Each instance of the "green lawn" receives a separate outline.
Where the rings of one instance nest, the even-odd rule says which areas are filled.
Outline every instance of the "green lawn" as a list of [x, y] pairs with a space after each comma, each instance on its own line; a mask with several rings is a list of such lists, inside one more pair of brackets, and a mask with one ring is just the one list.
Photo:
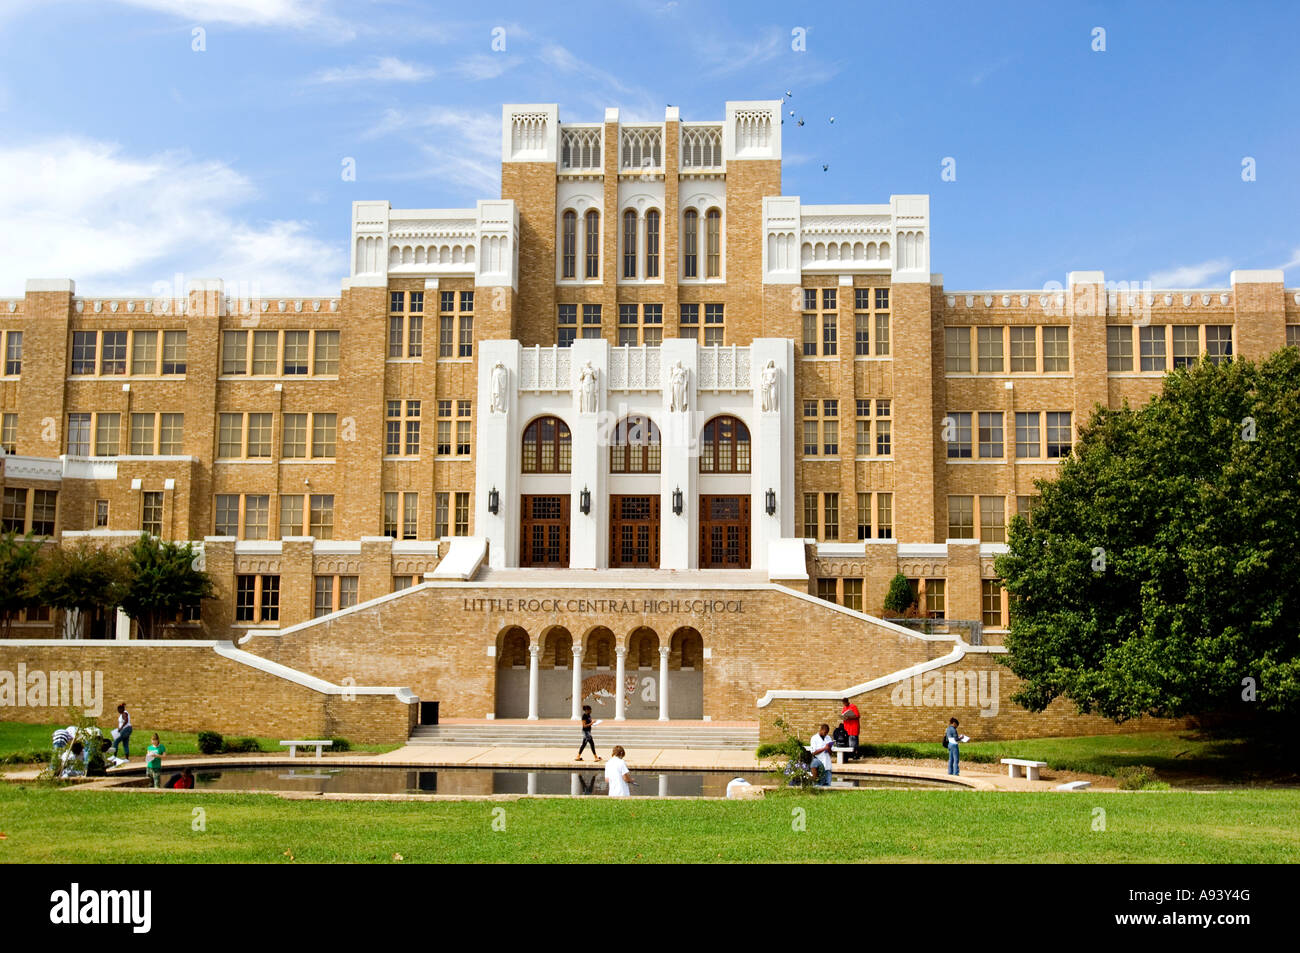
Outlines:
[[[205, 862], [282, 863], [297, 862], [392, 862], [396, 853], [406, 862], [773, 862], [881, 861], [958, 862], [1129, 862], [1300, 863], [1300, 793], [1256, 790], [1227, 793], [988, 793], [965, 791], [873, 791], [774, 796], [761, 801], [618, 801], [602, 798], [459, 802], [288, 801], [270, 795], [94, 792], [0, 783], [0, 863]], [[195, 831], [196, 809], [201, 809], [206, 830]], [[1105, 830], [1095, 830], [1099, 808], [1105, 811]], [[806, 831], [794, 830], [802, 810]], [[504, 822], [505, 831], [493, 830], [494, 817]]]
[[[38, 725], [16, 722], [0, 722], [0, 763], [9, 755], [36, 752], [46, 752], [50, 751], [52, 733], [57, 729], [68, 725]], [[199, 753], [196, 733], [177, 732], [156, 730], [169, 755], [193, 755]], [[131, 737], [133, 758], [142, 758], [155, 729], [136, 728]], [[287, 750], [279, 746], [280, 737], [257, 737], [263, 751], [277, 753]], [[384, 745], [352, 745], [351, 751], [364, 752], [383, 752], [393, 750], [402, 746], [394, 744]], [[230, 741], [236, 736], [227, 735], [225, 740]]]

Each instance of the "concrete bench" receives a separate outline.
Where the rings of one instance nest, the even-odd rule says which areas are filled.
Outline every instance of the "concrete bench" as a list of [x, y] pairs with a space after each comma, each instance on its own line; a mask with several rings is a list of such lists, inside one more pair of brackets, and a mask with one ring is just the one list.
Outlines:
[[845, 764], [845, 754], [853, 754], [857, 749], [851, 747], [833, 746], [832, 750], [836, 755], [836, 762], [841, 765]]
[[1058, 791], [1078, 791], [1088, 789], [1091, 785], [1091, 781], [1081, 780], [1063, 783], [1054, 788]]
[[1039, 780], [1039, 769], [1047, 766], [1046, 762], [1012, 758], [1003, 758], [1000, 762], [1008, 766], [1008, 774], [1009, 778], [1025, 777], [1029, 780]]
[[316, 756], [321, 758], [323, 749], [332, 746], [332, 740], [283, 740], [279, 742], [280, 745], [289, 747], [289, 756], [295, 759], [298, 746], [299, 747], [307, 748], [315, 746], [316, 750]]

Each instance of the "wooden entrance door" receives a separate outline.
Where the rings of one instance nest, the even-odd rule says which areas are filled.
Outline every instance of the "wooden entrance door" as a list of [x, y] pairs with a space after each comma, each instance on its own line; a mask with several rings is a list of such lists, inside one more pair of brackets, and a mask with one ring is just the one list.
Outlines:
[[700, 547], [699, 568], [750, 568], [750, 496], [702, 495], [700, 499]]
[[569, 564], [570, 540], [570, 496], [560, 495], [522, 495], [520, 565], [524, 567], [552, 567], [567, 568]]
[[652, 495], [611, 495], [610, 548], [609, 564], [611, 568], [659, 568], [660, 496]]

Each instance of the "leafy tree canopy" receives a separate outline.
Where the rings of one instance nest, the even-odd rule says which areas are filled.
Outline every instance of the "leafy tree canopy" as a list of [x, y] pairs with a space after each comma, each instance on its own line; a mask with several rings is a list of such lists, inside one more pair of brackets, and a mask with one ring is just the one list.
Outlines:
[[141, 638], [151, 638], [160, 622], [173, 617], [184, 607], [213, 597], [214, 591], [209, 575], [194, 567], [196, 553], [190, 543], [179, 544], [161, 540], [148, 535], [142, 535], [126, 551], [129, 578], [120, 600], [121, 608], [139, 624]]
[[1061, 695], [1080, 708], [1120, 720], [1144, 714], [1178, 716], [1240, 709], [1257, 692], [1256, 703], [1269, 712], [1300, 712], [1300, 349], [1285, 348], [1259, 365], [1237, 359], [1218, 366], [1204, 362], [1166, 376], [1162, 393], [1141, 409], [1097, 410], [1055, 480], [1039, 482], [1041, 499], [1030, 521], [1013, 519], [1007, 552], [996, 565], [1012, 598], [1005, 662], [1025, 684], [1014, 700], [1031, 710], [1041, 710]]

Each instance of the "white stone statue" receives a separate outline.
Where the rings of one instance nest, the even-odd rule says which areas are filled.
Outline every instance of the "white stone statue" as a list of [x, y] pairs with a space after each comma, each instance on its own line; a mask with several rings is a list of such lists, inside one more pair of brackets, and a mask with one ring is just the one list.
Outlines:
[[674, 365], [670, 372], [670, 412], [684, 412], [688, 410], [688, 390], [689, 372], [679, 360]]
[[593, 414], [597, 413], [597, 376], [598, 372], [588, 360], [580, 371], [578, 390], [579, 407], [580, 413]]
[[761, 384], [761, 408], [763, 412], [777, 412], [779, 408], [779, 400], [778, 393], [780, 372], [773, 359], [769, 361], [762, 371]]
[[491, 404], [490, 409], [492, 413], [506, 414], [508, 406], [509, 372], [503, 363], [499, 362], [492, 368], [491, 381]]

